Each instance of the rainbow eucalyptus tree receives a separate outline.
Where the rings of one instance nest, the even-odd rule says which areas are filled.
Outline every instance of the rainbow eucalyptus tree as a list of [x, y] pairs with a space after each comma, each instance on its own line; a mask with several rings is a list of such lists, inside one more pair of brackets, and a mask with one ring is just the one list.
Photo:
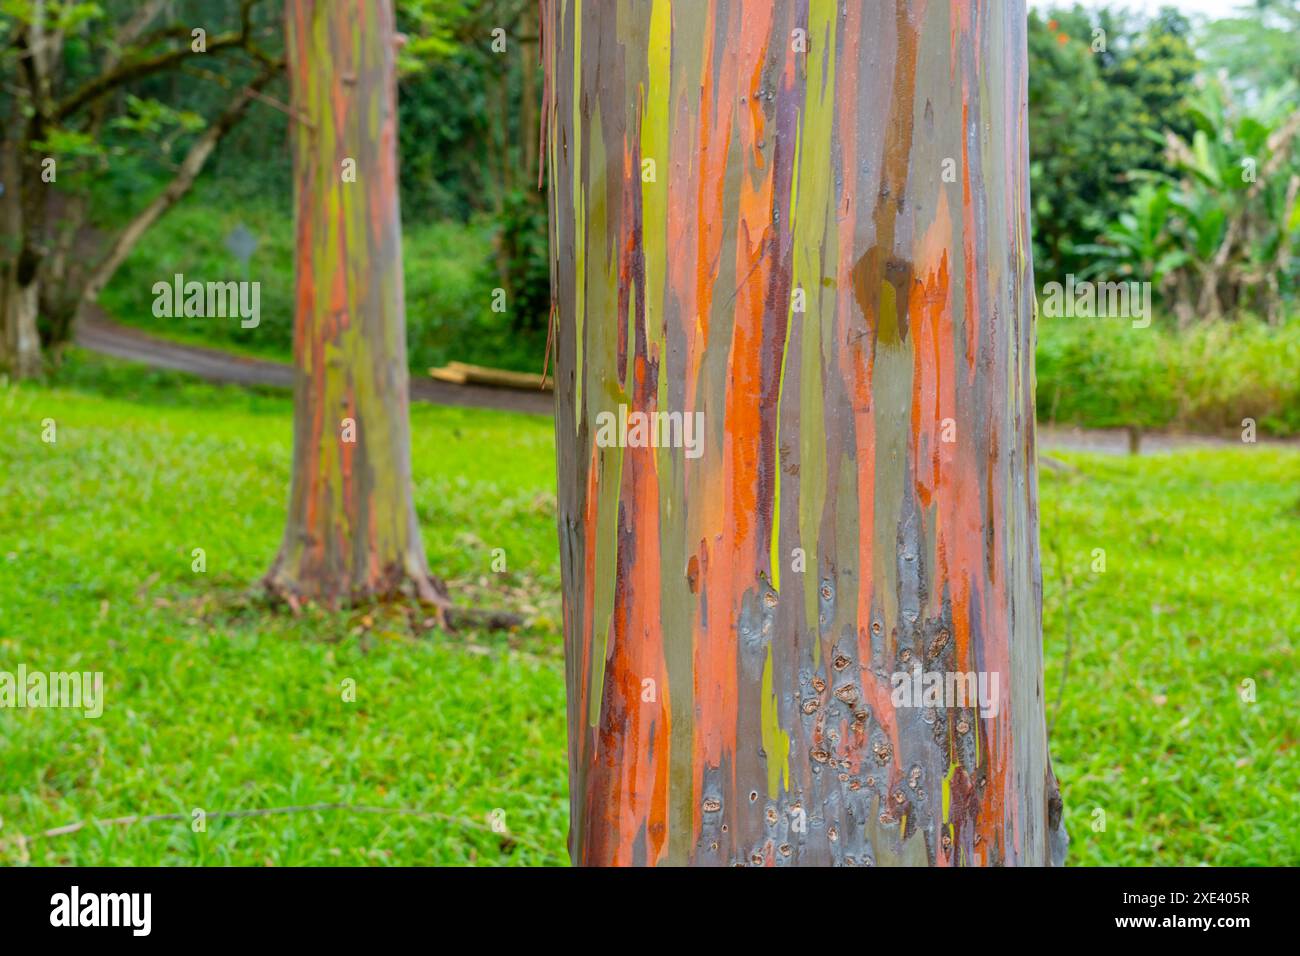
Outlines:
[[287, 0], [285, 14], [293, 118], [292, 129], [296, 214], [295, 414], [293, 468], [288, 520], [281, 550], [266, 580], [271, 589], [293, 601], [308, 598], [328, 603], [408, 593], [445, 606], [445, 588], [429, 573], [412, 502], [407, 368], [397, 162], [396, 36], [391, 0], [344, 3], [331, 0]]
[[1028, 225], [1025, 4], [899, 0], [545, 0], [543, 16], [557, 354], [557, 440], [569, 706], [572, 859], [581, 864], [936, 865], [1050, 864], [1064, 855], [1059, 798], [1050, 766], [1044, 717], [1033, 388], [1033, 280]]

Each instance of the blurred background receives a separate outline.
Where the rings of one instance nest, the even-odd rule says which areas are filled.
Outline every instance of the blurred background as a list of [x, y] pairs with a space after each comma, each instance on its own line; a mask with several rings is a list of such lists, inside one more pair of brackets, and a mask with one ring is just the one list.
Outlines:
[[[276, 614], [248, 593], [279, 545], [290, 460], [292, 402], [271, 371], [251, 372], [242, 388], [190, 346], [275, 364], [292, 358], [293, 212], [285, 80], [273, 78], [216, 144], [190, 188], [141, 234], [99, 295], [84, 303], [55, 302], [179, 175], [192, 148], [263, 66], [256, 48], [126, 82], [96, 120], [49, 129], [43, 149], [60, 162], [43, 227], [65, 257], [39, 322], [49, 364], [41, 377], [0, 386], [0, 663], [41, 660], [105, 672], [106, 710], [98, 721], [52, 710], [0, 713], [0, 862], [12, 864], [561, 864], [567, 861], [564, 700], [551, 422], [508, 401], [483, 409], [417, 401], [412, 410], [416, 503], [431, 564], [462, 602], [514, 609], [528, 622], [514, 631], [423, 635], [379, 611]], [[1167, 6], [1031, 5], [1029, 16], [1031, 193], [1036, 281], [1150, 282], [1152, 323], [1039, 314], [1037, 367], [1048, 716], [1075, 864], [1239, 865], [1300, 862], [1295, 643], [1300, 631], [1300, 170], [1300, 4], [1295, 0]], [[539, 374], [546, 351], [549, 291], [545, 193], [537, 188], [541, 84], [536, 3], [526, 0], [401, 0], [400, 163], [409, 358], [413, 380], [453, 361]], [[261, 324], [155, 317], [153, 285], [176, 274], [260, 281]], [[69, 74], [86, 71], [137, 4], [68, 4], [64, 57]], [[230, 0], [166, 0], [151, 25], [159, 41], [204, 23], [211, 38], [240, 29], [241, 5]], [[15, 117], [22, 59], [11, 42], [25, 0], [0, 2], [0, 115]], [[248, 36], [278, 52], [279, 4], [248, 4]], [[44, 419], [59, 423], [58, 456], [40, 438]], [[509, 309], [494, 311], [494, 289], [506, 289]], [[192, 570], [193, 549], [205, 549], [206, 571]], [[196, 833], [192, 810], [216, 814]], [[20, 238], [7, 216], [4, 242]]]

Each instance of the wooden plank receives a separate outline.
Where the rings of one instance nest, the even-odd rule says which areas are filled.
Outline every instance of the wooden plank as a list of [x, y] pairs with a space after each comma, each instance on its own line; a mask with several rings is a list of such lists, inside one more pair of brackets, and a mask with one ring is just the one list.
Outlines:
[[430, 375], [436, 379], [457, 384], [475, 384], [506, 388], [550, 391], [553, 387], [553, 379], [548, 375], [544, 381], [539, 374], [496, 369], [459, 362], [452, 362], [441, 368], [430, 368]]

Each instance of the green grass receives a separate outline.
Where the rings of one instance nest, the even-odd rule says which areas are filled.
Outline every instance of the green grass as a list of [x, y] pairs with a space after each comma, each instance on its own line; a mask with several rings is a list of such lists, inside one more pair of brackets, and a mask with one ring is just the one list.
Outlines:
[[[560, 646], [551, 425], [529, 416], [418, 406], [413, 411], [416, 500], [430, 561], [468, 602], [524, 609], [531, 623], [517, 634], [413, 635], [404, 620], [360, 612], [280, 615], [243, 596], [278, 548], [288, 480], [291, 407], [284, 394], [225, 389], [75, 354], [53, 386], [0, 387], [0, 669], [103, 670], [107, 705], [98, 721], [55, 710], [4, 711], [0, 724], [0, 864], [549, 864], [564, 862], [567, 804], [563, 663]], [[1300, 861], [1296, 701], [1300, 695], [1293, 645], [1300, 630], [1300, 454], [1257, 447], [1136, 459], [1068, 454], [1078, 473], [1043, 472], [1042, 505], [1049, 720], [1055, 707], [1067, 632], [1073, 637], [1069, 676], [1051, 747], [1064, 791], [1074, 864], [1262, 864]], [[435, 812], [455, 819], [319, 811], [253, 819], [210, 819], [203, 835], [176, 821], [88, 828], [66, 836], [19, 840], [70, 822], [138, 814], [257, 809], [337, 802]], [[515, 842], [481, 829], [499, 808]], [[493, 547], [507, 549], [508, 574], [489, 571]], [[207, 574], [191, 572], [192, 548], [206, 549]], [[44, 418], [57, 422], [57, 444], [41, 443]], [[1244, 678], [1257, 682], [1254, 704], [1237, 695]], [[1105, 573], [1090, 570], [1095, 547], [1106, 549]], [[356, 680], [357, 702], [342, 701], [342, 682]], [[1095, 808], [1105, 810], [1105, 832], [1092, 831]]]
[[[1300, 862], [1300, 810], [1295, 799], [1300, 786], [1300, 723], [1295, 715], [1300, 683], [1295, 653], [1300, 615], [1300, 454], [1243, 445], [1241, 449], [1132, 458], [1066, 455], [1078, 474], [1042, 473], [1041, 498], [1049, 723], [1057, 696], [1067, 632], [1074, 637], [1068, 681], [1052, 744], [1055, 767], [1064, 789], [1073, 864], [1224, 865], [1288, 864]], [[1255, 683], [1255, 702], [1243, 701], [1240, 690], [1247, 678]], [[1093, 572], [1094, 549], [1104, 549], [1105, 573]], [[1105, 813], [1105, 832], [1093, 827], [1097, 808]]]
[[[70, 387], [0, 390], [0, 669], [103, 670], [107, 705], [98, 721], [57, 710], [5, 711], [0, 721], [0, 862], [151, 864], [563, 863], [566, 820], [563, 665], [559, 643], [551, 423], [537, 417], [416, 406], [412, 420], [417, 506], [431, 563], [467, 601], [523, 609], [534, 622], [520, 634], [414, 637], [404, 622], [347, 613], [270, 614], [241, 595], [268, 567], [282, 532], [291, 441], [289, 402], [284, 397], [212, 387], [112, 364], [102, 371], [74, 356]], [[400, 816], [327, 812], [237, 821], [210, 820], [203, 836], [182, 822], [99, 828], [17, 847], [15, 838], [79, 820], [147, 813], [235, 810], [330, 802], [422, 809], [485, 825], [496, 808], [519, 841], [503, 850], [500, 837], [462, 824]], [[507, 549], [508, 574], [489, 570], [493, 547]], [[57, 443], [41, 443], [40, 422], [48, 416], [57, 422]], [[191, 572], [192, 548], [206, 549], [207, 574]], [[357, 702], [342, 702], [342, 681], [356, 681]]]

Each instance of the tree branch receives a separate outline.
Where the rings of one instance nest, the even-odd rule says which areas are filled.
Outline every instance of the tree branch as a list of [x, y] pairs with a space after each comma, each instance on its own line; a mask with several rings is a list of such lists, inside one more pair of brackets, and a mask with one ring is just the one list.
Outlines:
[[103, 260], [95, 267], [81, 293], [80, 299], [82, 307], [94, 302], [107, 283], [147, 230], [187, 193], [220, 140], [232, 129], [264, 87], [279, 73], [278, 69], [267, 69], [237, 94], [222, 113], [209, 125], [192, 145], [175, 176], [157, 197], [142, 210], [120, 233]]
[[[86, 105], [125, 84], [169, 69], [194, 54], [188, 47], [180, 47], [150, 56], [135, 56], [128, 59], [122, 53], [117, 56], [118, 63], [72, 92], [55, 107], [53, 113], [55, 119], [61, 121]], [[241, 22], [239, 31], [220, 35], [208, 41], [207, 51], [211, 53], [233, 48], [243, 48], [267, 67], [273, 60], [252, 42], [251, 11], [262, 0], [241, 0]], [[170, 32], [170, 28], [150, 36], [137, 50], [146, 48], [160, 37]]]
[[135, 13], [119, 30], [115, 40], [117, 49], [110, 54], [109, 62], [114, 66], [121, 60], [122, 53], [129, 47], [135, 44], [143, 34], [145, 29], [159, 15], [166, 4], [167, 0], [148, 0], [139, 7]]

